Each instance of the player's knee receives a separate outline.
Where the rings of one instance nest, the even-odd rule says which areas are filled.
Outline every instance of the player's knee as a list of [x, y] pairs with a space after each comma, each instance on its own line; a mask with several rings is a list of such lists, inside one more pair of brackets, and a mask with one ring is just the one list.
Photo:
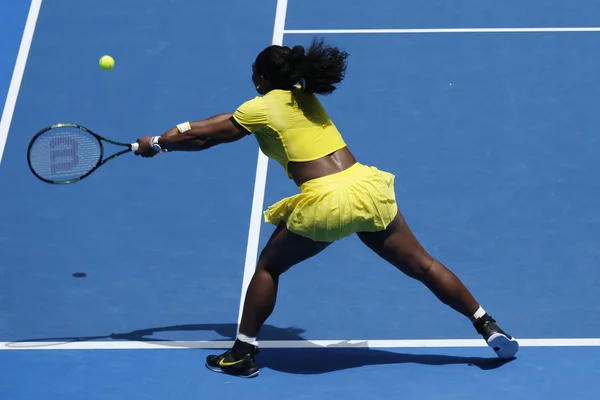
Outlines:
[[289, 268], [283, 268], [277, 264], [276, 263], [272, 263], [267, 260], [260, 260], [257, 266], [257, 271], [258, 271], [270, 274], [273, 278], [277, 278]]
[[425, 253], [416, 253], [409, 256], [404, 260], [407, 266], [408, 274], [413, 278], [420, 281], [426, 281], [430, 277], [432, 269], [435, 263], [435, 261], [432, 257]]

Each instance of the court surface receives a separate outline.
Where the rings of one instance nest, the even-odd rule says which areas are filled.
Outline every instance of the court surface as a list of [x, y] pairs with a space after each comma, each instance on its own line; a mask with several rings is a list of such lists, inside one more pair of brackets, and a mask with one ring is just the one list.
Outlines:
[[[6, 33], [1, 39], [0, 94], [7, 99], [0, 127], [0, 201], [0, 398], [4, 400], [47, 399], [182, 399], [239, 396], [274, 399], [361, 399], [368, 398], [447, 399], [596, 399], [599, 393], [592, 380], [600, 373], [600, 279], [599, 148], [597, 100], [599, 92], [600, 1], [421, 2], [316, 0], [134, 1], [21, 0], [0, 5]], [[266, 161], [252, 138], [201, 153], [163, 155], [149, 160], [128, 156], [118, 158], [75, 185], [51, 186], [35, 179], [26, 165], [26, 145], [37, 130], [56, 122], [77, 122], [115, 140], [133, 141], [141, 135], [160, 134], [177, 123], [230, 111], [255, 94], [250, 77], [254, 56], [268, 44], [307, 45], [317, 35], [351, 53], [346, 79], [334, 95], [321, 99], [360, 162], [394, 173], [400, 208], [423, 245], [461, 278], [491, 315], [522, 342], [517, 359], [500, 363], [464, 318], [442, 304], [422, 286], [398, 273], [353, 237], [340, 241], [318, 256], [292, 269], [282, 278], [276, 310], [261, 333], [260, 377], [249, 381], [209, 372], [203, 365], [206, 355], [228, 347], [236, 334], [241, 301], [257, 257], [274, 228], [262, 222], [262, 209], [297, 190], [277, 164]], [[108, 73], [96, 65], [103, 54], [113, 55], [117, 66]]]

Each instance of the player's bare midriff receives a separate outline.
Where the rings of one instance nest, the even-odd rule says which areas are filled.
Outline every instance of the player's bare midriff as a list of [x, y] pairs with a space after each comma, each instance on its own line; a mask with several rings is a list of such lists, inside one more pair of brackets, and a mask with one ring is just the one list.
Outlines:
[[343, 171], [354, 165], [357, 161], [347, 146], [326, 156], [316, 160], [305, 162], [288, 162], [288, 170], [297, 186], [300, 186], [304, 183], [310, 180], [333, 174]]

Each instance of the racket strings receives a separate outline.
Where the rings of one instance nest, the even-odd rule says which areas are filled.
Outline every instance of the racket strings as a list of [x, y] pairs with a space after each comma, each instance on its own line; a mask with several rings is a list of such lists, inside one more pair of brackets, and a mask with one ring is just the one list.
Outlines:
[[95, 136], [75, 127], [58, 127], [45, 132], [36, 138], [30, 149], [30, 163], [32, 168], [41, 178], [52, 181], [66, 181], [79, 178], [93, 169], [102, 158], [102, 145]]

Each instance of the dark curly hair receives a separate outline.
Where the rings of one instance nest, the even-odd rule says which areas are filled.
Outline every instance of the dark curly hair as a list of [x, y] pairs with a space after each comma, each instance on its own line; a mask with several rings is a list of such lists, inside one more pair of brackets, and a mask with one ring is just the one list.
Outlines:
[[346, 70], [348, 53], [332, 46], [326, 46], [323, 40], [314, 39], [307, 51], [303, 46], [290, 47], [274, 45], [265, 48], [257, 57], [255, 63], [256, 72], [268, 80], [274, 89], [292, 90], [295, 85], [300, 84], [304, 92], [325, 95], [331, 94], [336, 88], [336, 84], [340, 83], [344, 78]]

